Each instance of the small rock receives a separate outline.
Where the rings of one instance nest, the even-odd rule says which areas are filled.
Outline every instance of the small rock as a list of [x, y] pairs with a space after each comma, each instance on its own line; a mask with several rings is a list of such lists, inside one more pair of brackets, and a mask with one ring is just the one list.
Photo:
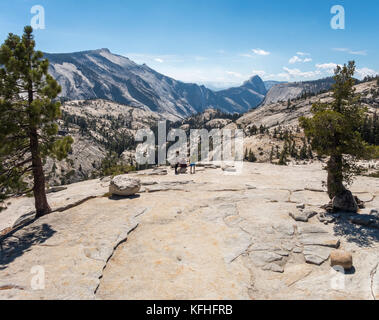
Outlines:
[[293, 253], [302, 253], [303, 251], [304, 250], [300, 247], [296, 247], [293, 249]]
[[266, 251], [259, 251], [257, 252], [253, 252], [249, 253], [249, 257], [250, 259], [254, 264], [255, 265], [259, 267], [263, 267], [266, 265], [276, 261], [281, 261], [284, 257], [280, 255], [272, 252]]
[[317, 214], [318, 213], [314, 211], [310, 211], [302, 212], [302, 211], [295, 214], [293, 213], [289, 213], [289, 216], [293, 218], [295, 221], [308, 222], [308, 220]]
[[331, 252], [330, 256], [331, 262], [331, 266], [340, 266], [344, 268], [345, 270], [349, 270], [351, 269], [353, 265], [353, 261], [352, 254], [348, 252], [341, 250], [335, 250]]
[[62, 191], [67, 190], [67, 187], [59, 186], [55, 186], [57, 187], [53, 187], [47, 190], [46, 192], [47, 194], [52, 193], [56, 193]]
[[257, 189], [256, 186], [252, 185], [254, 184], [246, 183], [245, 185], [248, 190]]
[[344, 192], [339, 195], [335, 196], [332, 200], [332, 204], [334, 211], [341, 211], [352, 212], [356, 213], [358, 210], [358, 205], [356, 199], [349, 190], [345, 190]]
[[305, 204], [301, 203], [302, 204], [298, 204], [297, 203], [296, 208], [301, 209], [305, 209]]
[[109, 192], [114, 195], [124, 196], [128, 196], [133, 195], [140, 191], [141, 185], [141, 183], [139, 179], [131, 178], [127, 176], [129, 175], [121, 175], [114, 177], [111, 181], [109, 187]]
[[319, 221], [325, 224], [331, 223], [335, 221], [335, 217], [328, 214], [323, 213], [319, 213], [318, 218]]
[[365, 207], [364, 201], [362, 201], [356, 196], [354, 196], [354, 198], [356, 202], [359, 209], [364, 209]]
[[225, 166], [222, 166], [222, 170], [226, 172], [236, 172], [236, 168], [232, 166], [227, 165], [223, 165]]
[[329, 258], [331, 249], [327, 247], [312, 245], [307, 245], [309, 246], [305, 246], [303, 251], [304, 257], [306, 262], [312, 264], [320, 265], [324, 262]]
[[327, 235], [317, 235], [308, 234], [304, 235], [300, 235], [299, 239], [303, 245], [328, 247], [333, 248], [338, 248], [340, 245], [340, 240], [331, 236]]
[[284, 272], [284, 268], [283, 267], [278, 265], [279, 264], [272, 263], [270, 263], [266, 265], [262, 268], [262, 270], [275, 272], [282, 273]]
[[104, 177], [100, 178], [100, 181], [105, 182], [109, 182], [113, 179], [109, 176]]
[[320, 207], [320, 208], [325, 210], [325, 211], [329, 213], [333, 213], [334, 211], [332, 201], [329, 202], [329, 203]]

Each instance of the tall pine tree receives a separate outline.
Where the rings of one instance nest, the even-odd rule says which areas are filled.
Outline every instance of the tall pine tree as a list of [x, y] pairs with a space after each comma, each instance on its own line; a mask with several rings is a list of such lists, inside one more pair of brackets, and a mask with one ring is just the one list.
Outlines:
[[338, 66], [335, 71], [333, 91], [333, 101], [329, 103], [317, 103], [313, 105], [311, 111], [313, 114], [313, 118], [300, 118], [300, 123], [304, 130], [306, 135], [311, 141], [312, 149], [316, 151], [319, 156], [325, 155], [329, 157], [327, 168], [328, 173], [327, 182], [328, 195], [332, 199], [335, 195], [340, 195], [346, 191], [344, 184], [349, 183], [355, 172], [355, 163], [357, 159], [367, 157], [374, 152], [362, 138], [359, 131], [364, 121], [366, 109], [359, 104], [359, 96], [355, 95], [354, 83], [355, 63], [352, 61], [342, 67]]
[[43, 53], [35, 50], [35, 44], [32, 27], [26, 26], [22, 38], [11, 33], [0, 48], [0, 161], [0, 200], [17, 190], [25, 191], [25, 178], [32, 175], [33, 184], [32, 188], [35, 200], [36, 218], [52, 212], [46, 198], [45, 185], [45, 178], [43, 168], [43, 160], [48, 156], [61, 160], [66, 157], [73, 141], [71, 137], [57, 138], [58, 129], [57, 120], [60, 116], [60, 103], [54, 101], [61, 89], [57, 82], [48, 73], [49, 61], [43, 58]]

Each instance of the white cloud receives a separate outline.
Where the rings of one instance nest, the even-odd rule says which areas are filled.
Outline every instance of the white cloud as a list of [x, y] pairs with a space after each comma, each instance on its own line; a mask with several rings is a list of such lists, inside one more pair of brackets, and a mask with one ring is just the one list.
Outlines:
[[151, 54], [145, 53], [125, 53], [127, 54], [123, 54], [123, 56], [127, 57], [137, 63], [140, 64], [144, 63], [149, 64], [153, 63], [153, 64], [158, 62], [160, 64], [164, 62], [167, 63], [179, 63], [184, 61], [185, 57], [172, 54], [158, 55]]
[[266, 72], [262, 70], [252, 70], [252, 73], [255, 75], [259, 75], [257, 76], [264, 77], [266, 74]]
[[230, 71], [226, 71], [226, 75], [227, 74], [236, 78], [243, 78], [243, 75], [237, 72]]
[[350, 50], [347, 48], [334, 48], [331, 50], [335, 51], [342, 52], [347, 52]]
[[290, 77], [296, 77], [311, 78], [319, 75], [322, 73], [318, 70], [314, 71], [310, 71], [302, 72], [301, 70], [294, 68], [296, 69], [292, 69], [285, 67], [282, 68], [287, 72]]
[[292, 56], [294, 57], [290, 58], [289, 62], [290, 64], [294, 64], [298, 62], [300, 62], [303, 60], [301, 59], [297, 56]]
[[311, 54], [307, 53], [298, 51], [296, 54], [300, 56], [308, 56]]
[[337, 65], [336, 63], [326, 63], [322, 64], [316, 64], [316, 68], [321, 69], [334, 69], [338, 66]]
[[337, 68], [338, 64], [334, 63], [325, 63], [321, 64], [316, 64], [316, 68], [323, 71], [323, 72], [327, 72], [329, 74], [334, 74], [334, 70]]
[[367, 55], [367, 51], [366, 50], [362, 50], [360, 51], [349, 51], [350, 54], [357, 55], [361, 55], [365, 56]]
[[270, 55], [270, 52], [257, 48], [259, 49], [252, 49], [253, 53], [257, 55], [265, 56]]
[[310, 58], [305, 58], [303, 59], [295, 55], [291, 59], [290, 57], [289, 63], [292, 64], [303, 62], [304, 63], [310, 62], [313, 60]]
[[363, 79], [367, 76], [374, 76], [379, 75], [379, 72], [377, 72], [373, 70], [366, 67], [362, 68], [356, 69], [356, 75], [359, 79]]
[[279, 74], [274, 75], [276, 74], [272, 74], [270, 78], [275, 79], [276, 77], [282, 79], [289, 81], [291, 78], [290, 74], [286, 73], [277, 73]]
[[339, 52], [346, 52], [353, 55], [361, 55], [365, 56], [367, 55], [367, 51], [365, 50], [352, 50], [348, 48], [334, 48], [331, 50]]
[[254, 56], [253, 55], [244, 53], [245, 54], [239, 54], [239, 56], [247, 58], [253, 58]]

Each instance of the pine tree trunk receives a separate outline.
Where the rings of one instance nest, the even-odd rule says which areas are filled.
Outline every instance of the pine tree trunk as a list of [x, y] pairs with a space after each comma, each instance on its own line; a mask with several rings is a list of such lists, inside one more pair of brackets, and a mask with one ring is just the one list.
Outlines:
[[[43, 170], [42, 160], [40, 155], [38, 135], [37, 128], [31, 125], [29, 133], [30, 147], [30, 151], [32, 155], [32, 169], [34, 181], [33, 193], [34, 193], [36, 213], [36, 218], [41, 217], [51, 212], [51, 209], [48, 203], [45, 188], [45, 178]], [[29, 82], [28, 97], [29, 109], [34, 99], [33, 94], [33, 85], [30, 79]], [[31, 61], [31, 57], [29, 57], [29, 61]]]
[[333, 199], [336, 195], [340, 195], [341, 194], [346, 190], [343, 184], [342, 163], [342, 155], [332, 155], [329, 160], [327, 166], [328, 175], [327, 180], [327, 191], [330, 198], [331, 199]]
[[36, 216], [38, 218], [47, 214], [51, 212], [51, 209], [47, 201], [46, 193], [45, 188], [45, 178], [43, 170], [42, 161], [38, 149], [38, 137], [36, 129], [32, 129], [30, 135], [30, 147], [32, 155], [32, 169], [34, 180], [34, 186], [33, 191], [35, 200]]

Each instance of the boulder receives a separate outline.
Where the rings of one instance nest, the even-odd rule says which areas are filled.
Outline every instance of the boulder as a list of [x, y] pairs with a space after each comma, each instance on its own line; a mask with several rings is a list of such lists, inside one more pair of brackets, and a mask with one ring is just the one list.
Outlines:
[[331, 252], [330, 256], [331, 266], [340, 266], [344, 268], [345, 270], [349, 270], [351, 269], [353, 265], [353, 261], [352, 254], [343, 250], [335, 250]]
[[131, 178], [127, 175], [121, 175], [114, 177], [111, 181], [109, 187], [109, 192], [114, 195], [124, 196], [128, 196], [136, 194], [140, 190], [141, 186], [141, 184], [140, 180], [135, 178]]
[[334, 211], [341, 211], [352, 212], [356, 213], [358, 210], [358, 206], [355, 198], [349, 190], [345, 190], [344, 192], [339, 195], [335, 196], [332, 201], [332, 204]]

